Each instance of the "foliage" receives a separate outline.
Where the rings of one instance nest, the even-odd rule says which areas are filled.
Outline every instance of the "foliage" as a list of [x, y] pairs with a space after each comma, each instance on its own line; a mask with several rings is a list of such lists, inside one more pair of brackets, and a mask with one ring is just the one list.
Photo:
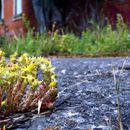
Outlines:
[[17, 53], [12, 54], [9, 59], [6, 59], [2, 50], [0, 50], [0, 113], [3, 114], [9, 114], [17, 112], [22, 112], [31, 110], [37, 108], [39, 99], [41, 102], [42, 100], [42, 109], [49, 108], [53, 106], [53, 103], [56, 97], [57, 91], [56, 84], [57, 86], [56, 75], [50, 61], [42, 57], [29, 57], [27, 53], [22, 54], [19, 58]]
[[80, 37], [75, 36], [73, 33], [64, 33], [60, 36], [57, 32], [53, 32], [49, 34], [43, 34], [35, 33], [34, 34], [33, 29], [29, 28], [28, 31], [24, 37], [21, 37], [15, 36], [9, 40], [8, 39], [10, 38], [3, 38], [8, 40], [4, 40], [4, 44], [0, 44], [1, 48], [6, 51], [7, 56], [9, 56], [12, 52], [16, 51], [20, 54], [26, 52], [33, 56], [46, 55], [73, 55], [94, 56], [127, 56], [130, 50], [130, 32], [129, 28], [125, 25], [121, 15], [118, 14], [117, 19], [117, 23], [115, 31], [111, 26], [110, 24], [106, 25], [107, 26], [102, 26], [92, 21], [93, 26], [92, 26], [82, 33], [82, 36]]

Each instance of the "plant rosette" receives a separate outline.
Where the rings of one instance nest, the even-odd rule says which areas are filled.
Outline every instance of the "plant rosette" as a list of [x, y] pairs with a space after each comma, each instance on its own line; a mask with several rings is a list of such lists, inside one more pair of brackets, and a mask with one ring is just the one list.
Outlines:
[[41, 104], [40, 111], [44, 111], [46, 109], [52, 108], [57, 95], [57, 86], [56, 73], [54, 72], [54, 68], [49, 60], [43, 57], [31, 57], [26, 54], [26, 53], [20, 56], [16, 53], [10, 56], [8, 60], [5, 58], [4, 53], [1, 49], [0, 52], [0, 113], [4, 115], [8, 115], [13, 113], [30, 111], [38, 108], [38, 103], [40, 100]]

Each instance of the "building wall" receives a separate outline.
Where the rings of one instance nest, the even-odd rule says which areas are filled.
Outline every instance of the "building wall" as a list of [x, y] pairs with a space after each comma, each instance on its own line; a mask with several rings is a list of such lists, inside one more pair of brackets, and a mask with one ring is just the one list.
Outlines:
[[[17, 34], [24, 34], [25, 31], [26, 33], [26, 29], [23, 22], [22, 18], [20, 19], [14, 19], [13, 16], [13, 0], [4, 0], [4, 20], [2, 24], [0, 21], [0, 35], [9, 35], [11, 36]], [[104, 14], [108, 17], [112, 25], [115, 25], [116, 20], [116, 16], [119, 12], [122, 15], [126, 23], [130, 26], [130, 0], [124, 0], [124, 2], [121, 2], [121, 0], [109, 0], [102, 6], [103, 14]], [[37, 27], [37, 23], [35, 18], [33, 8], [30, 0], [22, 0], [22, 8], [24, 16], [30, 21], [31, 28], [32, 27]], [[83, 14], [82, 14], [83, 16], [85, 15]]]
[[[21, 16], [21, 19], [20, 17], [18, 18], [19, 17], [15, 18], [13, 16], [13, 0], [4, 0], [4, 18], [2, 23], [0, 23], [0, 35], [7, 35], [11, 36], [17, 34], [17, 35], [19, 34], [21, 35], [22, 33], [23, 35], [26, 30], [25, 26], [24, 28], [24, 23]], [[30, 22], [31, 24], [29, 25], [33, 26], [36, 26], [36, 21], [34, 15], [33, 9], [30, 1], [28, 0], [22, 0], [22, 11], [23, 9], [22, 17], [24, 13], [24, 17], [25, 16], [27, 20], [32, 21]]]
[[27, 21], [28, 19], [30, 23], [30, 26], [35, 28], [36, 31], [37, 27], [37, 23], [35, 18], [34, 11], [32, 6], [32, 2], [29, 1], [31, 0], [23, 0], [23, 14], [24, 12], [26, 19], [27, 17]]
[[114, 25], [116, 24], [117, 14], [121, 14], [124, 20], [127, 24], [129, 27], [130, 25], [130, 0], [108, 0], [110, 1], [106, 2], [103, 8], [104, 11], [103, 11], [105, 15], [109, 18], [111, 24]]

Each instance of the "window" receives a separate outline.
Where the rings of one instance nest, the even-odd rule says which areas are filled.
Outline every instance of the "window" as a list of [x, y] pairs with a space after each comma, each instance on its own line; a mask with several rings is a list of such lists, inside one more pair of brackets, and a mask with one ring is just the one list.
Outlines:
[[13, 3], [14, 9], [13, 13], [14, 17], [17, 17], [22, 15], [22, 0], [14, 0], [14, 5]]
[[4, 16], [4, 0], [0, 0], [0, 21], [3, 20]]

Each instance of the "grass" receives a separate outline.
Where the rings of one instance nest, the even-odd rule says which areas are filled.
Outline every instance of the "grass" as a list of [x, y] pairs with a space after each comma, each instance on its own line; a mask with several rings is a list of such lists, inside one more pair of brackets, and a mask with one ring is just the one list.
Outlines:
[[33, 56], [46, 55], [69, 55], [74, 56], [72, 55], [93, 56], [91, 57], [100, 56], [128, 56], [128, 55], [130, 51], [130, 30], [124, 23], [121, 17], [120, 17], [116, 20], [118, 20], [116, 28], [116, 30], [113, 30], [111, 26], [108, 24], [107, 26], [103, 27], [100, 26], [96, 24], [92, 25], [94, 26], [90, 28], [83, 32], [81, 37], [77, 37], [72, 33], [64, 33], [60, 35], [56, 32], [49, 34], [42, 34], [36, 33], [34, 34], [33, 30], [29, 28], [29, 30], [25, 35], [24, 37], [19, 37], [15, 36], [11, 38], [4, 36], [0, 38], [0, 48], [1, 48], [5, 51], [7, 56], [9, 56], [13, 52], [17, 52], [20, 54], [24, 54], [22, 53], [26, 52]]

